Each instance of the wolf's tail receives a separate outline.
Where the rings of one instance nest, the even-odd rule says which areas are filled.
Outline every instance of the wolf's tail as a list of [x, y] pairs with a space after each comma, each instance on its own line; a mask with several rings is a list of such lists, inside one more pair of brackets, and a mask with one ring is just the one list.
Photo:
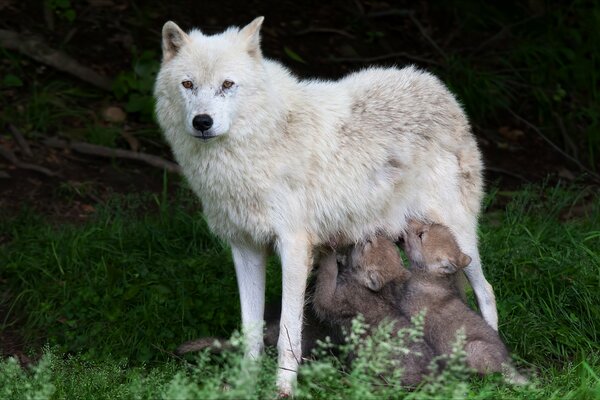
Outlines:
[[180, 356], [192, 352], [196, 352], [201, 351], [208, 348], [211, 353], [216, 354], [223, 352], [222, 351], [231, 349], [233, 347], [231, 343], [227, 340], [222, 338], [210, 337], [205, 337], [194, 340], [189, 341], [182, 344], [175, 350], [175, 354]]

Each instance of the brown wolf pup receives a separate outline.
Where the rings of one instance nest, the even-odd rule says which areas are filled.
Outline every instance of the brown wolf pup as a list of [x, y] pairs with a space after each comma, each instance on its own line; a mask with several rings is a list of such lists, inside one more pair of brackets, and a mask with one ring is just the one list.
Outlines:
[[461, 297], [457, 272], [468, 266], [471, 261], [470, 257], [461, 251], [453, 235], [447, 227], [437, 224], [428, 224], [411, 221], [405, 235], [404, 247], [411, 264], [411, 278], [405, 285], [400, 302], [401, 310], [406, 314], [412, 316], [425, 309], [425, 337], [432, 346], [437, 354], [449, 354], [456, 339], [456, 333], [461, 328], [465, 329], [466, 339], [465, 347], [468, 365], [481, 374], [496, 372], [503, 372], [506, 378], [514, 383], [525, 383], [525, 378], [519, 375], [510, 364], [508, 351], [497, 332], [488, 325], [480, 315], [471, 310]]
[[[368, 325], [374, 329], [386, 320], [394, 322], [392, 334], [396, 334], [398, 330], [410, 326], [410, 322], [398, 309], [397, 302], [404, 283], [410, 276], [409, 270], [404, 269], [396, 244], [382, 237], [376, 237], [362, 244], [357, 244], [350, 251], [338, 270], [338, 261], [335, 253], [326, 255], [321, 261], [317, 273], [313, 302], [314, 311], [324, 321], [341, 327], [349, 331], [352, 319], [361, 314]], [[428, 372], [428, 366], [434, 353], [426, 342], [414, 342], [409, 345], [410, 354], [399, 356], [403, 370], [402, 385], [412, 386], [417, 385]]]

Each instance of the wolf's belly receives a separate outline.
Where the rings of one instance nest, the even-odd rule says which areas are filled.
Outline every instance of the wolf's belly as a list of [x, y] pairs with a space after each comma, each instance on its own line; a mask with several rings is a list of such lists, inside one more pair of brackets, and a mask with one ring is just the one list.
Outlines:
[[365, 188], [349, 187], [340, 192], [319, 198], [313, 200], [312, 212], [309, 219], [309, 230], [320, 242], [325, 243], [333, 239], [339, 242], [356, 242], [376, 234], [383, 234], [391, 237], [396, 236], [404, 229], [408, 216], [421, 214], [425, 211], [420, 207], [425, 203], [417, 201], [418, 190], [410, 189], [410, 183], [404, 182], [388, 182], [384, 184], [378, 183]]

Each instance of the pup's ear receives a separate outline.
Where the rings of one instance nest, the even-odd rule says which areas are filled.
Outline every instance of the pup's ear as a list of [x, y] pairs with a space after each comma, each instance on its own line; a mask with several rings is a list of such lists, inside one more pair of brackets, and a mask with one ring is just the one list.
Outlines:
[[189, 37], [184, 31], [180, 29], [178, 25], [171, 21], [169, 21], [164, 24], [162, 31], [162, 40], [163, 60], [167, 61], [173, 58], [179, 51], [183, 46], [189, 42]]
[[472, 261], [471, 257], [461, 252], [457, 260], [457, 265], [458, 265], [460, 269], [467, 267], [471, 262]]
[[414, 231], [412, 232], [417, 232], [425, 228], [426, 224], [420, 220], [410, 219], [407, 224], [407, 230]]
[[445, 274], [452, 274], [468, 266], [471, 262], [471, 257], [459, 251], [459, 254], [453, 257], [442, 262], [441, 272]]
[[264, 16], [261, 16], [256, 18], [250, 23], [240, 30], [240, 35], [241, 39], [245, 42], [246, 46], [248, 52], [251, 56], [259, 58], [261, 57], [260, 42], [260, 29], [264, 20]]
[[380, 273], [376, 271], [368, 271], [366, 277], [364, 284], [370, 289], [374, 291], [379, 291], [382, 289], [383, 285], [383, 279]]

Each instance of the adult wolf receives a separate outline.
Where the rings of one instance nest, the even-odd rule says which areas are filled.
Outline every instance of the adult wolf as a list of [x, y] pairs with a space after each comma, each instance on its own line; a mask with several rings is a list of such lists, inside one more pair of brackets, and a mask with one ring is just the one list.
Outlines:
[[283, 65], [262, 56], [259, 31], [264, 18], [259, 17], [242, 29], [232, 28], [211, 37], [195, 29], [187, 34], [171, 21], [163, 26], [163, 58], [155, 88], [158, 120], [191, 186], [202, 202], [207, 222], [212, 230], [231, 245], [241, 300], [242, 324], [247, 343], [247, 356], [257, 356], [262, 348], [262, 324], [265, 284], [265, 261], [268, 249], [275, 248], [281, 258], [283, 283], [281, 326], [278, 347], [279, 355], [278, 388], [283, 393], [290, 393], [295, 379], [300, 348], [305, 284], [313, 262], [313, 249], [330, 241], [357, 242], [376, 234], [399, 237], [409, 217], [448, 225], [459, 240], [460, 248], [474, 260], [466, 271], [486, 321], [497, 329], [497, 317], [493, 290], [484, 278], [477, 246], [477, 219], [482, 195], [481, 158], [464, 112], [451, 94], [436, 77], [414, 68], [369, 68], [336, 81], [298, 81]]

